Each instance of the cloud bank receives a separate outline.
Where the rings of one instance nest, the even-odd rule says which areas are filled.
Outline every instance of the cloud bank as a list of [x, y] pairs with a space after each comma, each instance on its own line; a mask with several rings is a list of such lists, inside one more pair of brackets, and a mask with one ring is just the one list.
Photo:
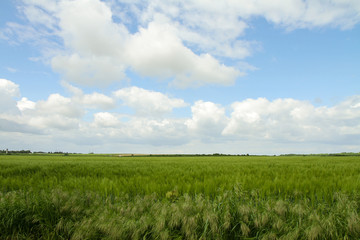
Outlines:
[[[183, 100], [178, 98], [172, 98], [161, 93], [136, 87], [114, 91], [110, 96], [97, 93], [84, 94], [78, 89], [70, 85], [65, 86], [73, 90], [71, 97], [66, 97], [59, 94], [52, 94], [46, 99], [33, 102], [25, 97], [20, 98], [19, 86], [8, 80], [0, 79], [2, 97], [8, 101], [1, 101], [0, 106], [3, 110], [0, 115], [2, 138], [17, 139], [17, 145], [37, 147], [33, 137], [48, 142], [42, 147], [47, 148], [56, 143], [70, 150], [75, 147], [70, 145], [81, 143], [87, 147], [95, 147], [100, 143], [109, 147], [114, 151], [124, 152], [128, 149], [136, 152], [151, 151], [161, 146], [162, 152], [200, 152], [220, 148], [226, 150], [226, 145], [233, 146], [226, 151], [230, 153], [243, 153], [245, 146], [260, 144], [265, 147], [251, 153], [279, 153], [281, 148], [270, 149], [272, 145], [280, 144], [291, 145], [294, 151], [298, 150], [295, 146], [302, 146], [303, 151], [320, 151], [325, 148], [317, 149], [312, 148], [312, 143], [323, 144], [334, 149], [341, 149], [355, 150], [360, 143], [360, 96], [353, 96], [333, 106], [323, 106], [317, 107], [306, 101], [301, 101], [294, 99], [278, 99], [271, 101], [265, 98], [249, 99], [234, 102], [227, 107], [217, 103], [199, 100], [189, 105]], [[172, 113], [173, 108], [187, 108], [192, 111], [190, 117], [175, 117]], [[121, 114], [118, 110], [125, 105], [134, 110], [134, 114]], [[95, 105], [86, 99], [98, 99]], [[234, 144], [239, 144], [239, 148], [234, 148]], [[193, 145], [200, 146], [196, 151]], [[18, 134], [22, 136], [19, 140]], [[91, 118], [87, 117], [90, 113]]]

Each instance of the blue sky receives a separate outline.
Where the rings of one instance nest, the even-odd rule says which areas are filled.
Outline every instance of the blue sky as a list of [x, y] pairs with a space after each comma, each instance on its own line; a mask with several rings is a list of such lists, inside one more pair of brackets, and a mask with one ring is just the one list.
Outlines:
[[47, 1], [37, 0], [4, 0], [0, 4], [0, 148], [29, 149], [37, 151], [166, 153], [235, 153], [268, 154], [360, 151], [360, 45], [360, 2], [356, 0], [331, 1], [315, 0], [264, 1], [258, 0], [244, 1], [186, 1], [66, 0]]

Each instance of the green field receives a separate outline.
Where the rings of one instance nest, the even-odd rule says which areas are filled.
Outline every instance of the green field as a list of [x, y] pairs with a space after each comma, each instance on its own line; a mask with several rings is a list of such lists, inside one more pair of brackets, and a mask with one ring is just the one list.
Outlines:
[[0, 155], [0, 239], [360, 239], [360, 156], [279, 156], [275, 157], [261, 156], [163, 156], [113, 157], [109, 155]]

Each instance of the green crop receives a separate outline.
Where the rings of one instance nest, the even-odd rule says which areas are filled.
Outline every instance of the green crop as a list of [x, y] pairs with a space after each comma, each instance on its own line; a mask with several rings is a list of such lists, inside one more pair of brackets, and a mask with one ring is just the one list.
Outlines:
[[360, 180], [360, 158], [356, 156], [285, 156], [277, 157], [255, 156], [238, 156], [118, 157], [90, 155], [70, 155], [65, 156], [41, 155], [0, 155], [0, 239], [157, 239], [248, 239], [355, 239], [360, 238], [359, 200]]

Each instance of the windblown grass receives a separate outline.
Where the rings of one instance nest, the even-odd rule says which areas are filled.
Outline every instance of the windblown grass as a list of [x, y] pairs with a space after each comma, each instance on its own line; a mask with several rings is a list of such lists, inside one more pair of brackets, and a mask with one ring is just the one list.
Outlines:
[[298, 157], [155, 157], [139, 157], [119, 158], [91, 156], [0, 156], [0, 239], [201, 239], [360, 239], [360, 198], [358, 193], [360, 186], [360, 163], [358, 157]]

